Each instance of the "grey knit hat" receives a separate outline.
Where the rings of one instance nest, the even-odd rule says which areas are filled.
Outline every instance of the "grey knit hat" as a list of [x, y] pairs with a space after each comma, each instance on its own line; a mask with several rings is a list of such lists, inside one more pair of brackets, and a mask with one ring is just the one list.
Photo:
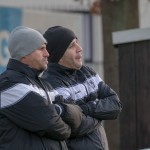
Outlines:
[[29, 54], [35, 50], [39, 48], [40, 48], [41, 45], [45, 43], [45, 44], [47, 43], [45, 39], [40, 32], [37, 31], [31, 28], [26, 27], [22, 26], [20, 26], [16, 27], [11, 33], [8, 41], [8, 47], [10, 54], [13, 59], [20, 60], [20, 58]]

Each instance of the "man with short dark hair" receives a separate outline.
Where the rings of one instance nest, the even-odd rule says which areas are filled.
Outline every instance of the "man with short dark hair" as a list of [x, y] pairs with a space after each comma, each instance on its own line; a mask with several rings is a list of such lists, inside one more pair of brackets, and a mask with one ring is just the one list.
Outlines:
[[67, 28], [59, 26], [55, 26], [48, 29], [44, 34], [44, 36], [48, 43], [47, 45], [47, 49], [50, 55], [49, 60], [48, 70], [44, 73], [43, 77], [56, 89], [59, 94], [63, 96], [65, 103], [74, 103], [82, 108], [84, 115], [85, 113], [85, 118], [83, 119], [81, 124], [74, 134], [74, 137], [67, 139], [67, 145], [69, 150], [109, 150], [107, 140], [104, 129], [102, 125], [102, 120], [109, 120], [116, 119], [121, 111], [121, 106], [120, 101], [115, 91], [113, 90], [106, 84], [104, 82], [94, 70], [82, 64], [82, 49], [77, 41], [77, 37], [73, 31]]

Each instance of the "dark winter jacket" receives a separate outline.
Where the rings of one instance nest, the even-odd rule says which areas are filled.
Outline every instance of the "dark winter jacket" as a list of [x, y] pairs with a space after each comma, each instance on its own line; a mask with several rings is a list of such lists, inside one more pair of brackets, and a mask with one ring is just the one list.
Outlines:
[[[66, 103], [70, 103], [74, 102], [80, 106], [83, 110], [86, 116], [82, 122], [81, 126], [76, 131], [75, 136], [71, 138], [67, 141], [68, 149], [71, 150], [108, 150], [107, 138], [106, 137], [104, 129], [101, 123], [101, 120], [109, 120], [116, 119], [121, 111], [121, 106], [120, 101], [116, 93], [107, 85], [106, 85], [95, 71], [94, 71], [88, 67], [84, 66], [79, 70], [75, 70], [67, 68], [58, 64], [52, 63], [50, 63], [47, 71], [44, 73], [43, 78], [50, 82], [53, 87], [57, 90], [60, 95], [63, 95], [63, 97]], [[99, 121], [99, 122], [96, 127], [94, 126], [90, 126], [90, 124], [97, 122], [95, 121]]]
[[[57, 92], [52, 89], [50, 85], [38, 77], [38, 72], [32, 69], [27, 66], [16, 60], [10, 59], [6, 71], [0, 75], [0, 150], [67, 150], [66, 142], [63, 142], [70, 136], [71, 130], [70, 126], [65, 123], [60, 116], [56, 110], [57, 106], [54, 104], [52, 104], [53, 98], [62, 99], [57, 93]], [[66, 112], [65, 114], [69, 119], [71, 111], [68, 116]], [[77, 120], [77, 121], [80, 126], [80, 120]], [[68, 106], [65, 106], [68, 111]]]

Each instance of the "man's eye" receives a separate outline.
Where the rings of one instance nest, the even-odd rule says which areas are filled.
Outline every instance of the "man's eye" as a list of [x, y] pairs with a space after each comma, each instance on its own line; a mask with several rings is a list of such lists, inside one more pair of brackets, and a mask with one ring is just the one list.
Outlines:
[[42, 51], [46, 50], [46, 48], [42, 47], [44, 48], [41, 48], [38, 50]]
[[74, 46], [74, 45], [73, 44], [68, 47], [71, 48]]

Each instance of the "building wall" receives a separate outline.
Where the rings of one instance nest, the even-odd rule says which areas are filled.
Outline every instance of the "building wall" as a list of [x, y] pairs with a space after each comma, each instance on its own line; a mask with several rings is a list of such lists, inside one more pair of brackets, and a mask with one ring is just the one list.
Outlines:
[[[78, 40], [80, 44], [83, 49], [84, 57], [83, 61], [86, 63], [86, 61], [84, 61], [90, 57], [91, 57], [91, 61], [87, 63], [96, 69], [96, 70], [101, 76], [103, 79], [103, 54], [102, 33], [101, 20], [101, 16], [99, 15], [92, 15], [92, 16], [88, 13], [75, 12], [71, 12], [69, 13], [63, 10], [56, 11], [40, 9], [39, 10], [35, 9], [35, 5], [33, 9], [26, 7], [27, 4], [21, 5], [25, 7], [20, 7], [21, 4], [17, 4], [17, 7], [7, 7], [1, 6], [1, 1], [0, 3], [0, 8], [7, 11], [7, 16], [8, 20], [6, 26], [11, 26], [9, 25], [14, 24], [11, 29], [7, 30], [7, 41], [10, 32], [15, 26], [22, 25], [30, 27], [36, 29], [42, 33], [47, 29], [52, 26], [59, 25], [67, 27], [73, 30], [76, 34], [78, 38]], [[1, 55], [0, 62], [0, 73], [3, 72], [4, 68], [5, 68], [9, 58], [9, 55], [5, 56], [5, 63], [4, 60], [4, 55], [1, 54], [4, 53], [4, 52], [0, 51]], [[19, 20], [21, 21], [17, 24], [15, 24], [15, 23], [17, 19], [10, 19], [11, 17], [9, 16], [13, 16], [14, 18], [18, 18], [19, 17], [15, 17], [15, 13], [8, 11], [12, 8], [20, 11], [20, 15]], [[3, 49], [2, 41], [4, 34], [2, 36], [3, 30], [3, 28], [0, 28], [0, 48]], [[8, 53], [7, 46], [6, 48], [7, 43], [6, 42], [5, 47], [5, 53]], [[9, 6], [14, 4], [16, 2], [13, 2], [13, 4], [9, 3]], [[4, 16], [0, 16], [4, 19], [7, 18]], [[1, 22], [0, 22], [1, 25], [3, 23]], [[88, 26], [91, 25], [91, 28]]]
[[5, 0], [0, 0], [0, 5], [3, 6], [14, 7], [23, 8], [27, 8], [41, 10], [70, 10], [77, 11], [75, 10], [82, 11], [87, 11], [89, 8], [89, 4], [93, 1], [95, 0], [41, 0], [43, 1], [39, 0], [7, 0], [3, 1]]
[[0, 7], [0, 73], [4, 71], [8, 61], [9, 56], [10, 57], [7, 46], [8, 44], [8, 40], [10, 31], [16, 26], [17, 26], [21, 24], [22, 16], [22, 11], [20, 9], [16, 8], [10, 8], [4, 7]]
[[146, 28], [150, 27], [150, 0], [138, 0], [139, 2], [139, 24], [140, 28]]
[[[75, 31], [79, 39], [79, 42], [83, 48], [84, 54], [84, 61], [87, 57], [91, 57], [91, 61], [86, 63], [94, 68], [100, 75], [103, 79], [103, 45], [102, 28], [101, 15], [92, 15], [92, 19], [89, 23], [87, 17], [89, 7], [88, 6], [93, 0], [89, 1], [85, 1], [63, 0], [42, 0], [44, 1], [38, 0], [28, 0], [24, 1], [16, 0], [0, 0], [0, 11], [7, 9], [7, 17], [3, 17], [1, 12], [0, 16], [2, 20], [7, 20], [7, 26], [5, 22], [6, 27], [8, 26], [9, 28], [7, 32], [2, 28], [2, 21], [0, 23], [0, 54], [1, 52], [0, 59], [0, 72], [2, 72], [7, 63], [9, 55], [4, 49], [8, 49], [6, 48], [7, 42], [4, 42], [4, 38], [7, 41], [9, 34], [13, 27], [19, 25], [23, 25], [31, 27], [36, 29], [43, 33], [48, 27], [56, 25], [60, 25], [68, 27]], [[139, 20], [140, 28], [150, 27], [150, 0], [139, 0]], [[9, 9], [13, 9], [12, 8], [16, 9], [20, 11], [20, 17], [14, 17], [16, 19], [11, 19], [16, 15], [15, 12], [11, 12], [11, 14]], [[90, 22], [92, 26], [92, 33], [88, 32], [89, 29], [85, 30], [89, 25]], [[89, 42], [91, 42], [91, 46], [89, 49]], [[18, 23], [16, 18], [20, 19]]]

